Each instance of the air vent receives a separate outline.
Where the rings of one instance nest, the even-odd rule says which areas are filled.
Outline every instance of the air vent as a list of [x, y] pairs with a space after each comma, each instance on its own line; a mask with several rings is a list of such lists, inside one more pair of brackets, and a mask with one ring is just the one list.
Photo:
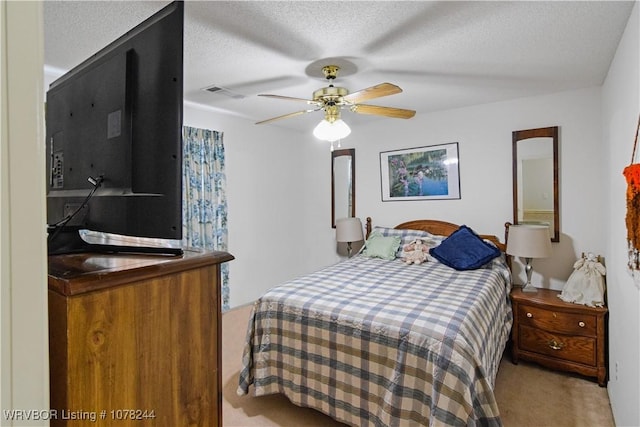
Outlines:
[[214, 85], [209, 87], [203, 89], [203, 90], [220, 95], [228, 97], [235, 99], [241, 99], [245, 98], [245, 96], [241, 94], [237, 93], [225, 88], [218, 86]]

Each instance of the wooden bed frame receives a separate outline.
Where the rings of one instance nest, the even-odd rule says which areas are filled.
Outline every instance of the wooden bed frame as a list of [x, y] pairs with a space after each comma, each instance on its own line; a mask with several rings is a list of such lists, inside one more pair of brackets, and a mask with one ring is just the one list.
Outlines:
[[[398, 229], [408, 229], [425, 231], [435, 235], [439, 235], [448, 236], [459, 228], [461, 226], [444, 221], [424, 219], [425, 220], [415, 220], [402, 223], [392, 228]], [[506, 243], [502, 243], [496, 235], [478, 235], [482, 238], [493, 242], [503, 253], [506, 249]], [[368, 237], [372, 230], [372, 221], [371, 217], [366, 217], [366, 236]], [[504, 225], [506, 230], [505, 235], [507, 235], [508, 227], [508, 223]]]

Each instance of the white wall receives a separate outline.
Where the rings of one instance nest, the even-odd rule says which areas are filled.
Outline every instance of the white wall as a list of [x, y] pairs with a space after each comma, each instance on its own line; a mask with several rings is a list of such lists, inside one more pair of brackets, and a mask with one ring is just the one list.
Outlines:
[[48, 421], [35, 419], [11, 422], [5, 415], [5, 410], [49, 410], [49, 394], [46, 259], [45, 233], [44, 160], [44, 128], [42, 99], [43, 49], [42, 6], [40, 2], [0, 2], [1, 101], [0, 152], [0, 326], [0, 371], [0, 424], [4, 426], [49, 426]]
[[[581, 252], [605, 253], [604, 231], [592, 224], [602, 222], [601, 196], [604, 188], [601, 158], [600, 87], [585, 89], [416, 116], [410, 120], [379, 119], [365, 127], [355, 128], [342, 147], [356, 147], [356, 214], [363, 219], [370, 215], [377, 225], [391, 226], [410, 219], [435, 218], [468, 225], [481, 233], [504, 237], [504, 223], [512, 220], [512, 131], [558, 125], [560, 129], [560, 243], [553, 243], [554, 257], [535, 261], [533, 281], [544, 287], [561, 289]], [[186, 106], [185, 124], [223, 131], [227, 160], [227, 177], [229, 204], [229, 251], [237, 257], [231, 264], [231, 306], [237, 306], [254, 300], [267, 289], [283, 280], [311, 271], [339, 260], [333, 230], [330, 226], [330, 150], [310, 135], [294, 133], [274, 126], [257, 126], [248, 121]], [[460, 154], [461, 200], [382, 202], [380, 192], [379, 152], [383, 151], [458, 141]]]
[[[357, 202], [359, 216], [372, 216], [375, 224], [390, 226], [414, 218], [435, 218], [468, 225], [481, 234], [494, 234], [504, 240], [504, 222], [513, 221], [512, 205], [512, 131], [556, 125], [560, 127], [559, 155], [560, 171], [559, 183], [560, 203], [560, 242], [553, 244], [554, 257], [534, 261], [533, 282], [549, 288], [561, 289], [572, 270], [573, 263], [582, 252], [590, 251], [604, 255], [604, 236], [601, 228], [593, 227], [594, 223], [602, 223], [601, 196], [603, 188], [601, 158], [599, 151], [601, 138], [600, 113], [600, 88], [590, 88], [579, 90], [434, 113], [426, 115], [420, 114], [408, 121], [377, 122], [366, 128], [354, 130], [348, 141], [356, 147]], [[461, 200], [438, 201], [382, 202], [380, 192], [379, 155], [380, 151], [448, 143], [459, 142], [460, 162]]]
[[222, 115], [214, 111], [201, 109], [187, 103], [184, 110], [184, 125], [222, 131], [226, 156], [229, 244], [229, 252], [237, 258], [230, 262], [230, 303], [232, 307], [248, 303], [256, 299], [270, 287], [334, 261], [329, 250], [320, 251], [314, 237], [319, 234], [325, 237], [324, 242], [330, 242], [329, 192], [329, 151], [323, 152], [324, 164], [309, 166], [309, 136], [295, 133], [273, 126], [257, 126], [252, 122], [241, 118]]
[[606, 241], [608, 302], [609, 310], [609, 356], [610, 378], [608, 388], [616, 424], [620, 426], [640, 426], [640, 295], [639, 286], [628, 273], [626, 268], [627, 254], [625, 217], [626, 213], [625, 195], [626, 183], [621, 172], [630, 162], [640, 105], [640, 6], [636, 3], [603, 87], [603, 144], [602, 148], [604, 172], [604, 218]]

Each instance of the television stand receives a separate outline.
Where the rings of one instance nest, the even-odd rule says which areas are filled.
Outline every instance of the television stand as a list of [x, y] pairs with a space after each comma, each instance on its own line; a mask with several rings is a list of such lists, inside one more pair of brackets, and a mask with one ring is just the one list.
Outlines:
[[116, 254], [120, 253], [125, 254], [149, 254], [179, 256], [184, 254], [183, 249], [170, 247], [140, 246], [101, 244], [89, 243], [82, 238], [79, 227], [65, 227], [59, 229], [55, 227], [50, 227], [48, 231], [50, 240], [48, 238], [48, 255], [56, 255], [86, 253]]
[[[185, 248], [183, 257], [142, 257], [134, 255], [88, 253], [48, 257], [49, 383], [50, 408], [57, 410], [58, 418], [51, 420], [51, 427], [131, 426], [199, 426], [222, 427], [222, 392], [221, 265], [233, 259], [229, 253]], [[98, 418], [97, 423], [60, 416], [64, 412], [71, 414], [108, 414], [105, 420]]]

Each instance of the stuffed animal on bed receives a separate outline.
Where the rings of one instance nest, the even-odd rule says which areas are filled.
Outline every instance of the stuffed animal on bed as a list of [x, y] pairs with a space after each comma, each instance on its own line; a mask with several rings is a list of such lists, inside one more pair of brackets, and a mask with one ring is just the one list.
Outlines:
[[405, 245], [403, 249], [403, 256], [405, 264], [420, 264], [428, 259], [428, 255], [429, 247], [424, 243], [422, 239], [416, 239], [409, 243]]

